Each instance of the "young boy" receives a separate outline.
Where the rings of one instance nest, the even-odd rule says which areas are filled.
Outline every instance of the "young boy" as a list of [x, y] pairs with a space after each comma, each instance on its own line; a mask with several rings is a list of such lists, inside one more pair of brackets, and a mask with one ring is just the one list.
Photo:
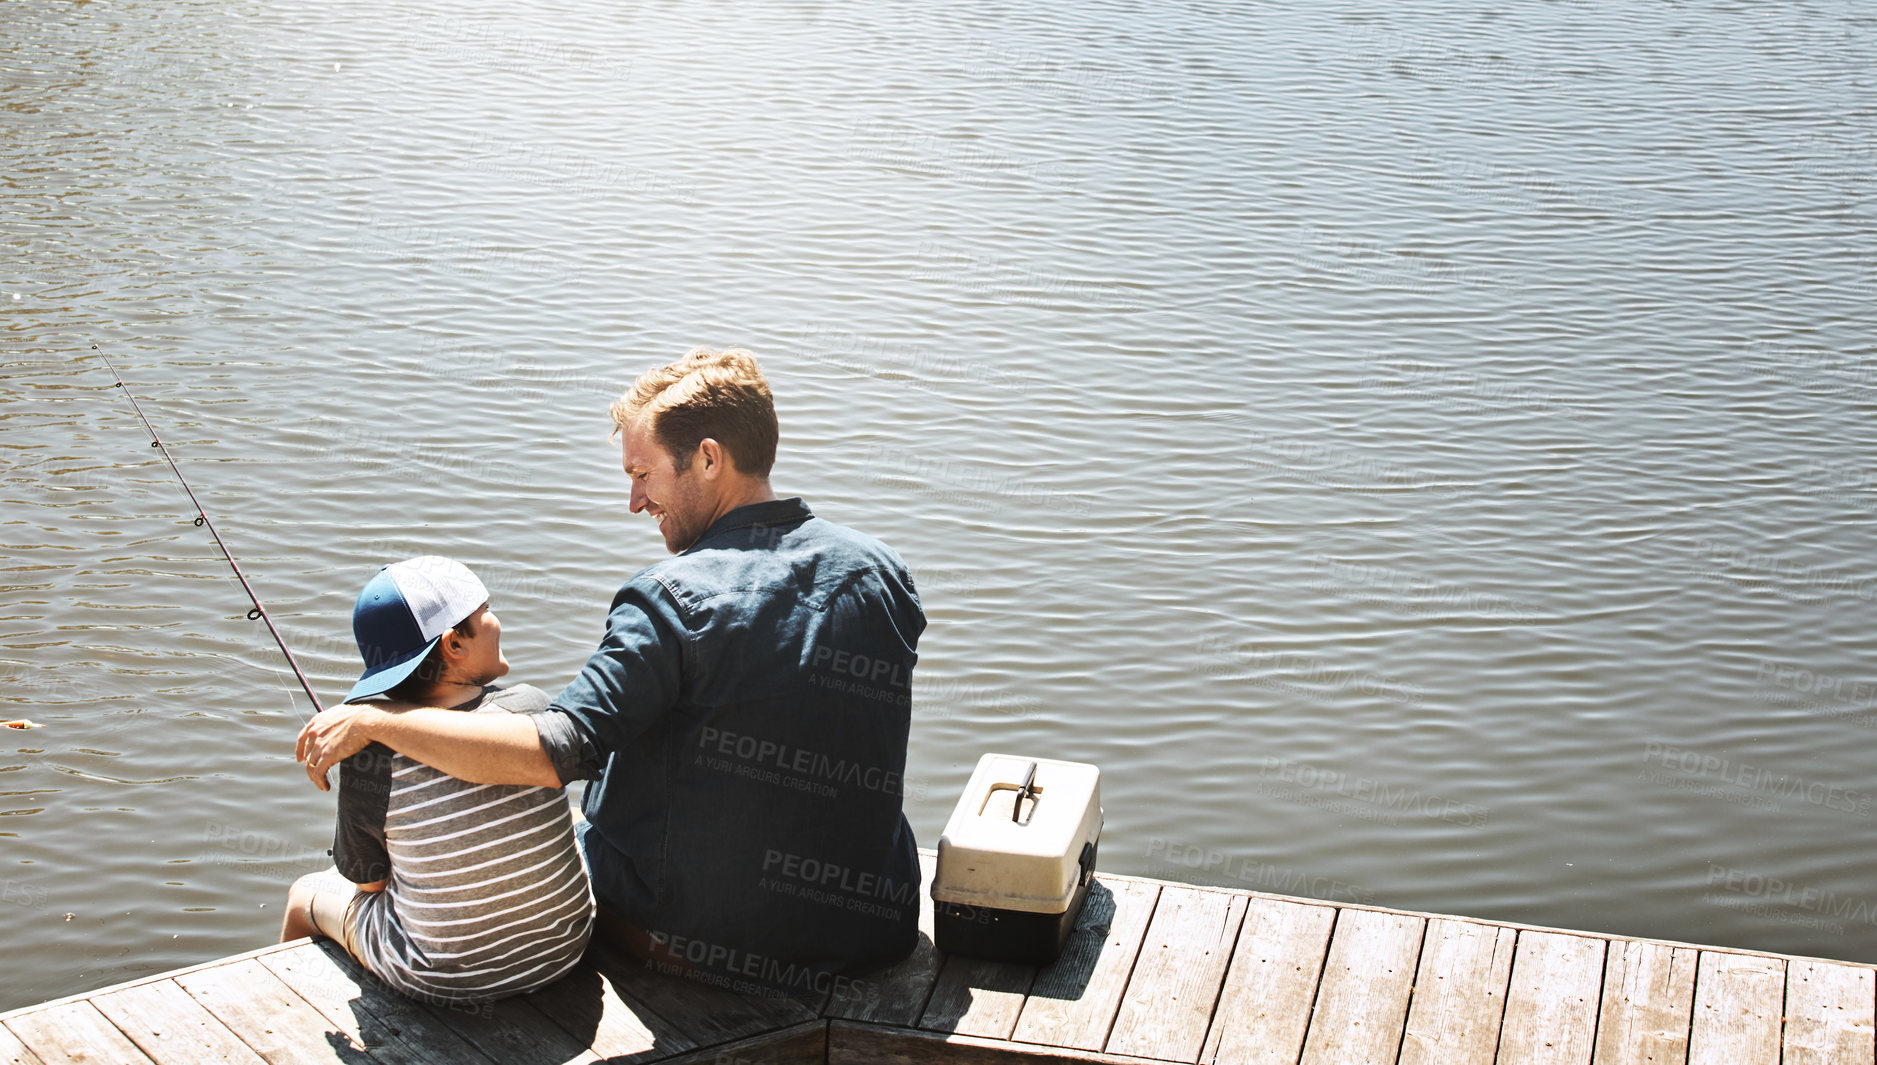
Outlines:
[[[282, 941], [319, 933], [332, 938], [387, 984], [413, 997], [442, 1004], [483, 1000], [529, 991], [555, 980], [578, 961], [589, 938], [595, 907], [574, 838], [570, 809], [562, 788], [469, 784], [373, 743], [341, 764], [334, 869], [300, 878], [290, 890]], [[546, 708], [548, 698], [534, 687], [495, 688], [489, 684], [510, 669], [500, 649], [500, 626], [483, 585], [466, 567], [448, 558], [427, 555], [386, 566], [366, 584], [355, 605], [352, 627], [366, 668], [346, 701], [386, 696], [405, 706], [440, 706], [468, 712], [527, 712]]]

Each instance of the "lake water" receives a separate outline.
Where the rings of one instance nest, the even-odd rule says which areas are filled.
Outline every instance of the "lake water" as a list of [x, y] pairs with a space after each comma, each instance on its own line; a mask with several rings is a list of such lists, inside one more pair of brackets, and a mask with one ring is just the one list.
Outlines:
[[1103, 768], [1106, 870], [1538, 924], [1877, 962], [1877, 371], [1872, 328], [1877, 295], [1877, 20], [1862, 3], [1578, 2], [1385, 4], [648, 2], [418, 5], [12, 1], [0, 6], [0, 236], [0, 667], [5, 713], [45, 724], [0, 740], [0, 1010], [262, 945], [276, 934], [285, 885], [325, 862], [333, 810], [291, 758], [308, 704], [91, 345], [112, 355], [326, 699], [356, 675], [348, 609], [376, 565], [420, 552], [459, 556], [492, 587], [516, 681], [556, 690], [592, 650], [612, 590], [664, 553], [652, 522], [630, 514], [604, 407], [637, 373], [699, 344], [753, 347], [773, 380], [784, 434], [775, 487], [894, 546], [915, 570], [930, 619], [916, 681], [908, 815], [928, 847], [982, 751], [1090, 760]]

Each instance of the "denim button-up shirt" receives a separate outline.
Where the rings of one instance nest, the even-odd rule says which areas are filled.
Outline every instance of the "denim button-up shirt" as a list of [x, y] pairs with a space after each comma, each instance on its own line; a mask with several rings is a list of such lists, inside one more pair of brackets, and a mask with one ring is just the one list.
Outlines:
[[562, 780], [598, 777], [585, 793], [583, 843], [597, 900], [708, 978], [740, 990], [828, 991], [830, 976], [861, 973], [903, 958], [916, 943], [920, 880], [914, 837], [901, 811], [912, 676], [925, 619], [910, 574], [896, 552], [864, 534], [815, 518], [798, 498], [742, 506], [719, 519], [687, 551], [638, 572], [614, 597], [602, 643], [576, 678], [535, 721]]

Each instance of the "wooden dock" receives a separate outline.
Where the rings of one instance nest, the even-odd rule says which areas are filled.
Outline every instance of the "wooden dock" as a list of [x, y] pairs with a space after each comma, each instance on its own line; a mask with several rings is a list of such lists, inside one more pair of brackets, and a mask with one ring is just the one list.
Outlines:
[[1028, 1061], [1454, 1065], [1509, 1063], [1744, 1065], [1873, 1065], [1877, 984], [1872, 966], [1505, 924], [1100, 874], [1069, 946], [1058, 962], [1042, 968], [939, 954], [930, 941], [930, 898], [920, 948], [899, 966], [817, 1000], [750, 998], [671, 977], [596, 950], [579, 969], [544, 991], [475, 1008], [420, 1006], [385, 989], [328, 942], [302, 940], [0, 1015], [0, 1063], [186, 1065], [212, 1062], [551, 1065], [605, 1061], [643, 1063], [892, 1063]]

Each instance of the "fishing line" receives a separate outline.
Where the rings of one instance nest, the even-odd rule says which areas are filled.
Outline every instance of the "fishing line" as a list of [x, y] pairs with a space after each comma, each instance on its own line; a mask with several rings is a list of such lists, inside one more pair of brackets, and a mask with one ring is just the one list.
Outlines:
[[196, 510], [194, 525], [207, 528], [254, 605], [247, 615], [250, 620], [258, 619], [263, 621], [311, 701], [316, 713], [323, 709], [308, 680], [237, 563], [216, 530], [176, 462], [141, 409], [140, 405], [100, 346], [94, 343], [90, 346], [100, 355], [116, 381], [116, 387], [124, 391], [152, 439], [151, 446], [161, 452]]

